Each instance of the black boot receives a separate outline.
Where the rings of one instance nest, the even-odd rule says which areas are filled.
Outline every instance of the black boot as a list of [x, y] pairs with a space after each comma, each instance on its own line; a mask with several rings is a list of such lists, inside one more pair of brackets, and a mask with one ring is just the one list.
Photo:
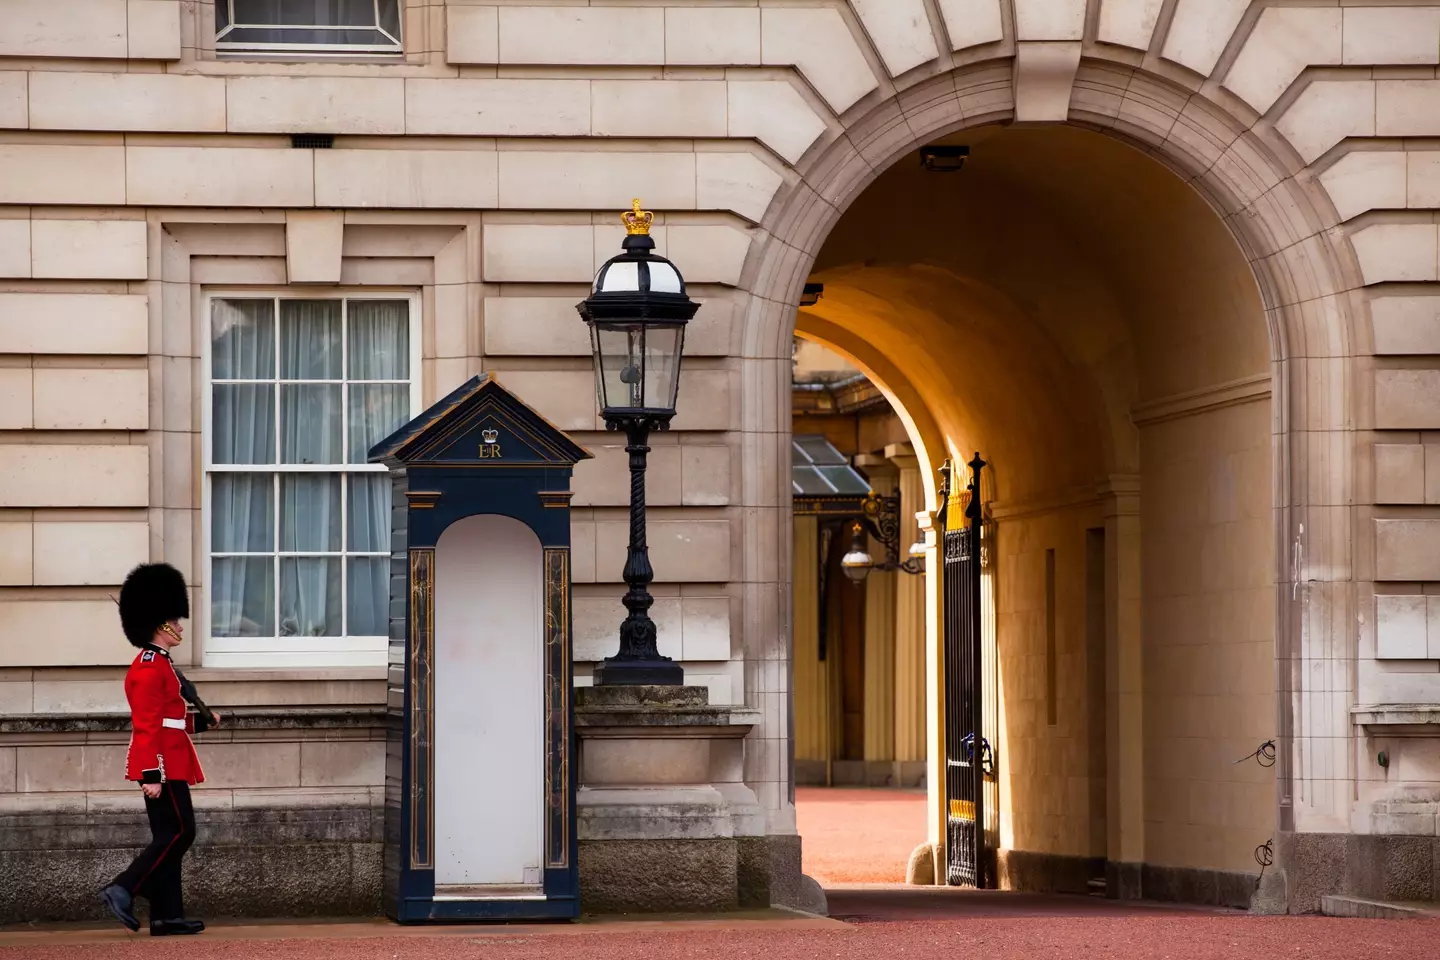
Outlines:
[[150, 933], [151, 937], [178, 935], [193, 935], [202, 932], [205, 928], [204, 922], [199, 920], [179, 919], [169, 919], [165, 920], [150, 920]]
[[125, 889], [117, 884], [111, 884], [101, 891], [102, 902], [121, 923], [133, 932], [139, 930], [140, 924], [132, 912], [133, 902], [131, 894]]

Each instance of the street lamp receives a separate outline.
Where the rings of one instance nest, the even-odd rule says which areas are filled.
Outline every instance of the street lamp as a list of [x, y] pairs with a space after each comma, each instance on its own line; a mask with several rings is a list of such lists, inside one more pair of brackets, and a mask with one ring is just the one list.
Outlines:
[[[856, 582], [864, 581], [873, 569], [885, 572], [897, 570], [912, 575], [922, 574], [925, 569], [926, 544], [920, 539], [908, 547], [908, 560], [899, 560], [899, 497], [879, 497], [872, 493], [862, 504], [863, 521], [853, 521], [851, 525], [851, 541], [849, 549], [841, 561], [842, 570], [849, 579]], [[865, 534], [867, 529], [886, 549], [886, 559], [877, 564], [866, 549]]]
[[648, 234], [655, 215], [642, 209], [639, 199], [620, 217], [627, 230], [621, 254], [607, 261], [597, 272], [590, 296], [576, 307], [590, 329], [598, 400], [608, 430], [625, 431], [630, 473], [630, 537], [623, 577], [629, 587], [622, 601], [628, 613], [620, 628], [620, 650], [594, 668], [595, 685], [682, 684], [683, 667], [657, 651], [657, 629], [647, 612], [654, 602], [647, 588], [653, 579], [646, 539], [645, 477], [649, 432], [667, 429], [675, 413], [684, 331], [700, 305], [688, 298], [681, 273], [671, 262], [652, 253], [655, 243]]

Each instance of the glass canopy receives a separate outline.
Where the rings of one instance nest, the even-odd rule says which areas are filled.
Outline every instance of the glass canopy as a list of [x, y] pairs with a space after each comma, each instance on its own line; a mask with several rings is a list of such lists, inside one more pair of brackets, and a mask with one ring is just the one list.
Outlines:
[[864, 476], [850, 465], [847, 458], [821, 435], [795, 436], [792, 440], [792, 483], [794, 495], [803, 496], [842, 496], [865, 497], [870, 491], [870, 486]]

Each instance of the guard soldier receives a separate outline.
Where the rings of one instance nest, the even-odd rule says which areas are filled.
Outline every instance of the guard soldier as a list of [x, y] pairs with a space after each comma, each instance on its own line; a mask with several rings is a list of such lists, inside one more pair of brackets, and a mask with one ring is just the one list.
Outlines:
[[[141, 783], [153, 840], [100, 895], [105, 906], [129, 929], [137, 932], [140, 925], [133, 912], [133, 899], [138, 895], [150, 900], [150, 936], [197, 934], [204, 929], [204, 922], [184, 918], [180, 862], [196, 836], [190, 786], [203, 782], [203, 772], [189, 735], [216, 725], [220, 718], [203, 704], [172, 661], [170, 651], [183, 641], [180, 619], [189, 617], [189, 601], [183, 574], [168, 564], [144, 564], [134, 569], [125, 580], [118, 600], [123, 631], [131, 644], [141, 649], [126, 674], [125, 690], [132, 716], [132, 734], [127, 757], [126, 779]], [[186, 699], [197, 705], [198, 713], [187, 713]]]

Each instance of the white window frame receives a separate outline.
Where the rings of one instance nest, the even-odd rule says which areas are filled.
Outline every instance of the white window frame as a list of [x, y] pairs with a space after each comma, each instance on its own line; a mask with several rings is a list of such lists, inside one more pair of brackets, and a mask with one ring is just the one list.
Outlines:
[[[211, 629], [213, 575], [211, 477], [218, 473], [236, 472], [273, 473], [385, 473], [388, 469], [382, 464], [279, 464], [279, 440], [276, 436], [277, 463], [248, 465], [213, 464], [213, 424], [212, 335], [213, 301], [226, 299], [319, 300], [399, 300], [409, 304], [410, 418], [422, 412], [422, 299], [419, 292], [385, 289], [244, 288], [206, 290], [202, 296], [201, 351], [202, 384], [201, 481], [200, 541], [203, 551], [202, 601], [193, 620], [203, 641], [203, 664], [208, 667], [267, 668], [384, 667], [388, 661], [389, 637], [212, 637]], [[343, 539], [341, 552], [305, 551], [306, 556], [348, 556]], [[346, 528], [348, 495], [342, 491], [341, 536]], [[348, 576], [341, 574], [341, 607], [348, 603]], [[342, 437], [347, 437], [348, 404], [341, 403]], [[276, 309], [276, 336], [279, 343], [279, 313]], [[276, 542], [275, 557], [283, 555]], [[341, 366], [348, 382], [348, 366]], [[348, 330], [342, 342], [348, 345]], [[280, 514], [276, 503], [276, 523]]]
[[[223, 5], [229, 13], [229, 24], [215, 34], [215, 49], [220, 53], [254, 52], [272, 54], [299, 53], [329, 56], [362, 55], [395, 57], [403, 55], [403, 36], [395, 36], [380, 26], [379, 0], [374, 0], [375, 22], [373, 26], [359, 27], [340, 25], [316, 25], [238, 22], [234, 14], [233, 0], [214, 0], [217, 5]], [[237, 29], [285, 29], [327, 31], [371, 29], [391, 39], [394, 44], [331, 44], [308, 42], [286, 43], [254, 43], [225, 41], [226, 35]], [[404, 28], [405, 0], [395, 0], [402, 33]]]

